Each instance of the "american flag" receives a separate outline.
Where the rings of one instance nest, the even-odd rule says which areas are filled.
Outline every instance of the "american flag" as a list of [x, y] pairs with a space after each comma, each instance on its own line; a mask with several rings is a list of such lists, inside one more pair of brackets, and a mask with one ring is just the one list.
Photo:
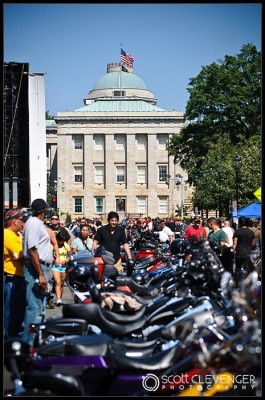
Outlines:
[[127, 54], [121, 47], [121, 52], [120, 59], [121, 63], [125, 64], [130, 67], [133, 67], [133, 63], [135, 59], [135, 57], [132, 57], [134, 56]]

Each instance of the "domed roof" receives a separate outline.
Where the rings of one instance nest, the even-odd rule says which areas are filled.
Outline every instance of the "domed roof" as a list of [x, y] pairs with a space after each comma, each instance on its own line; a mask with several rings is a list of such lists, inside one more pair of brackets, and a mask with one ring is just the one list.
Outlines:
[[141, 100], [131, 99], [118, 100], [108, 99], [104, 99], [102, 100], [98, 100], [81, 108], [74, 110], [76, 112], [152, 112], [167, 111], [154, 105], [149, 102]]
[[94, 86], [92, 90], [113, 89], [120, 89], [118, 88], [127, 89], [137, 89], [148, 90], [147, 86], [146, 85], [142, 79], [138, 76], [132, 73], [129, 73], [121, 71], [119, 72], [111, 72], [104, 75], [100, 78], [97, 81]]
[[93, 87], [93, 88], [88, 94], [84, 101], [86, 105], [93, 101], [100, 100], [98, 99], [115, 98], [116, 100], [120, 97], [125, 98], [131, 98], [140, 99], [148, 102], [155, 105], [157, 101], [151, 91], [147, 87], [143, 80], [138, 76], [133, 73], [133, 68], [128, 68], [126, 73], [123, 69], [122, 65], [117, 63], [111, 63], [107, 65], [107, 73], [99, 78]]

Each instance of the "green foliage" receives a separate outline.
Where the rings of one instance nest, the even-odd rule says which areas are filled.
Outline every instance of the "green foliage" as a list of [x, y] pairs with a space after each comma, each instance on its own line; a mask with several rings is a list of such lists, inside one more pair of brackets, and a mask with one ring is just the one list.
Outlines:
[[65, 214], [66, 213], [62, 211], [57, 207], [55, 207], [54, 210], [55, 213], [59, 215], [59, 217], [63, 217]]
[[48, 207], [52, 207], [52, 190], [53, 190], [51, 186], [48, 183], [47, 185], [47, 201]]
[[244, 206], [255, 200], [253, 193], [261, 184], [261, 54], [253, 44], [242, 45], [241, 51], [236, 57], [226, 55], [224, 59], [203, 68], [197, 77], [190, 79], [189, 88], [190, 97], [187, 105], [185, 117], [188, 122], [178, 135], [173, 135], [168, 145], [169, 154], [174, 156], [175, 162], [188, 172], [188, 183], [196, 185], [196, 192], [193, 199], [195, 207], [212, 209], [219, 208], [225, 211], [229, 210], [229, 204], [235, 197], [235, 168], [232, 160], [237, 153], [241, 158], [241, 164], [239, 170], [239, 207]]
[[45, 119], [48, 120], [52, 120], [56, 117], [55, 116], [51, 116], [49, 115], [49, 111], [46, 111], [45, 114]]
[[70, 215], [67, 211], [66, 216], [66, 225], [71, 224], [72, 221], [71, 214]]
[[196, 189], [193, 198], [193, 204], [199, 208], [220, 209], [221, 214], [229, 214], [229, 205], [235, 198], [236, 172], [234, 162], [234, 158], [237, 154], [242, 158], [238, 170], [238, 181], [239, 203], [239, 209], [255, 201], [255, 197], [253, 193], [261, 184], [261, 138], [252, 138], [245, 144], [234, 146], [229, 139], [228, 135], [223, 136], [225, 137], [220, 138], [216, 145], [211, 147], [203, 164], [199, 174], [194, 169], [193, 182], [195, 183]]
[[[180, 206], [177, 202], [175, 212], [175, 217], [181, 217], [181, 204]], [[183, 216], [187, 215], [187, 214], [189, 211], [189, 207], [183, 205]]]

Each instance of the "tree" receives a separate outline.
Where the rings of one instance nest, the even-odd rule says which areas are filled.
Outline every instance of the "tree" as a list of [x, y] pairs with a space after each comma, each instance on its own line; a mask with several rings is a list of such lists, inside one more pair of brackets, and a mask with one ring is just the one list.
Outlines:
[[201, 209], [218, 209], [220, 214], [228, 215], [229, 211], [229, 205], [235, 198], [235, 168], [233, 160], [236, 155], [241, 156], [241, 161], [239, 169], [239, 179], [238, 183], [239, 195], [239, 209], [256, 200], [253, 193], [261, 184], [261, 170], [260, 166], [261, 154], [261, 137], [253, 137], [248, 140], [246, 144], [241, 144], [234, 146], [227, 134], [220, 138], [217, 143], [212, 145], [207, 154], [207, 156], [202, 164], [199, 174], [194, 168], [194, 174], [192, 179], [195, 184], [196, 190], [193, 196], [193, 204]]
[[203, 68], [197, 77], [190, 79], [188, 91], [190, 95], [185, 114], [186, 123], [179, 135], [173, 135], [168, 146], [169, 154], [174, 156], [175, 162], [188, 172], [188, 183], [195, 185], [196, 190], [193, 196], [193, 205], [201, 209], [219, 209], [220, 214], [229, 212], [229, 205], [235, 197], [235, 169], [233, 163], [233, 159], [236, 154], [241, 156], [238, 187], [239, 191], [239, 208], [244, 206], [255, 200], [253, 193], [261, 184], [261, 54], [254, 45], [249, 44], [242, 46], [241, 51], [236, 57], [227, 55], [224, 59]]
[[173, 135], [168, 145], [169, 154], [174, 156], [175, 162], [188, 172], [188, 183], [193, 183], [194, 171], [201, 171], [209, 150], [225, 135], [227, 134], [232, 146], [245, 145], [253, 137], [259, 138], [261, 134], [261, 52], [258, 52], [255, 46], [251, 44], [242, 45], [241, 51], [236, 57], [226, 55], [224, 59], [203, 68], [197, 77], [190, 79], [189, 88], [190, 97], [186, 109], [185, 118], [188, 122], [182, 129], [179, 135]]
[[52, 192], [53, 190], [49, 183], [47, 185], [47, 203], [50, 208], [52, 205]]
[[56, 117], [55, 116], [51, 116], [49, 115], [49, 111], [46, 111], [45, 114], [45, 119], [48, 120], [52, 120]]
[[70, 215], [67, 211], [66, 216], [66, 225], [70, 225], [72, 221], [71, 214]]

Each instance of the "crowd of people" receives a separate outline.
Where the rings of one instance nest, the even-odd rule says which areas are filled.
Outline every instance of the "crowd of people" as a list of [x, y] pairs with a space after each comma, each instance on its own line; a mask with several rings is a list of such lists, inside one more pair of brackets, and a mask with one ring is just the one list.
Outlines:
[[[60, 307], [63, 303], [63, 289], [66, 277], [66, 268], [72, 255], [80, 251], [95, 251], [98, 246], [102, 245], [113, 254], [117, 273], [123, 271], [121, 259], [121, 247], [125, 251], [128, 262], [128, 268], [133, 268], [133, 259], [127, 240], [142, 236], [146, 232], [156, 232], [161, 243], [170, 243], [179, 237], [189, 240], [207, 240], [223, 249], [230, 249], [234, 255], [230, 271], [236, 279], [236, 271], [244, 265], [251, 268], [253, 252], [260, 257], [261, 241], [261, 231], [260, 220], [249, 220], [243, 217], [239, 218], [238, 226], [235, 230], [228, 219], [211, 217], [203, 220], [198, 214], [188, 223], [175, 219], [168, 218], [161, 220], [157, 218], [126, 218], [120, 222], [118, 213], [114, 211], [109, 212], [106, 225], [99, 218], [89, 219], [82, 217], [72, 221], [69, 225], [55, 213], [47, 217], [47, 203], [42, 199], [35, 199], [31, 205], [31, 215], [26, 218], [23, 212], [17, 209], [5, 211], [4, 218], [4, 339], [20, 337], [33, 346], [34, 335], [28, 329], [29, 323], [40, 323], [44, 321], [46, 307]], [[49, 297], [48, 292], [51, 277], [54, 284], [55, 301]]]

